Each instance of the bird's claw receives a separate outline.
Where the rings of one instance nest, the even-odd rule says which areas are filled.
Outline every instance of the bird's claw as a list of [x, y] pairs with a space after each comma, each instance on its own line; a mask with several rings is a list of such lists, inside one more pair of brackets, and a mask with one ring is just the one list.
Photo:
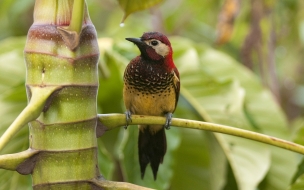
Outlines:
[[126, 116], [126, 126], [125, 124], [124, 129], [128, 129], [127, 128], [130, 122], [132, 122], [131, 116], [131, 112], [128, 110], [125, 112]]
[[172, 117], [172, 113], [167, 113], [166, 116], [166, 121], [164, 126], [168, 131], [170, 128]]

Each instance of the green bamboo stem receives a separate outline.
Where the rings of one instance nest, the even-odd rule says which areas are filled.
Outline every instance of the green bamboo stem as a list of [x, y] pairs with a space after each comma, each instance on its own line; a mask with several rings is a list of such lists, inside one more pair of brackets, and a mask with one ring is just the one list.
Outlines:
[[4, 149], [3, 148], [15, 134], [29, 122], [34, 120], [39, 117], [42, 111], [47, 100], [53, 92], [57, 90], [59, 88], [58, 86], [40, 87], [36, 86], [38, 87], [30, 87], [30, 89], [32, 96], [29, 103], [25, 108], [14, 121], [8, 128], [0, 138], [0, 150]]
[[[172, 126], [186, 128], [205, 130], [220, 133], [236, 136], [264, 143], [285, 149], [302, 154], [304, 154], [304, 146], [285, 140], [270, 136], [238, 128], [217, 124], [206, 122], [190, 120], [185, 119], [173, 118], [171, 124]], [[105, 126], [106, 126], [106, 130], [110, 130], [114, 128], [126, 125], [126, 116], [123, 114], [99, 114], [98, 117], [100, 122]], [[149, 125], [156, 124], [164, 124], [167, 118], [163, 117], [149, 116], [139, 115], [132, 115], [132, 122], [128, 123], [131, 125], [145, 124]]]
[[[40, 86], [48, 87], [57, 86], [62, 88], [47, 103], [47, 109], [43, 109], [40, 115], [36, 120], [29, 122], [30, 142], [30, 149], [39, 150], [39, 154], [19, 166], [24, 174], [28, 174], [29, 170], [32, 177], [32, 185], [34, 190], [55, 189], [98, 189], [90, 180], [101, 176], [98, 166], [97, 149], [97, 140], [95, 137], [95, 128], [97, 121], [96, 114], [97, 116], [96, 100], [98, 85], [98, 75], [97, 66], [99, 54], [96, 31], [88, 15], [84, 0], [70, 0], [62, 1], [36, 0], [34, 14], [34, 22], [28, 32], [27, 41], [24, 51], [27, 71], [26, 80], [27, 87]], [[32, 93], [28, 93], [29, 98]], [[28, 163], [31, 167], [27, 168]]]

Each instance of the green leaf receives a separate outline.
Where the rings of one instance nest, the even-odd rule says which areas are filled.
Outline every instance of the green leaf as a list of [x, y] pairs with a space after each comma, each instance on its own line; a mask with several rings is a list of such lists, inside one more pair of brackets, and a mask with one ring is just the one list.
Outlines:
[[181, 129], [182, 137], [182, 142], [180, 146], [174, 155], [174, 176], [171, 182], [171, 189], [188, 189], [190, 183], [192, 187], [199, 187], [202, 189], [211, 189], [210, 180], [212, 180], [210, 176], [210, 170], [209, 166], [210, 162], [210, 155], [209, 150], [207, 146], [205, 133], [200, 131]]
[[287, 189], [290, 190], [302, 190], [304, 187], [304, 174], [300, 175], [302, 176], [299, 176], [295, 182], [296, 183], [294, 183]]
[[[304, 167], [304, 160], [302, 157], [300, 164], [299, 162], [297, 170], [295, 173], [292, 180], [290, 190], [294, 190], [301, 187], [302, 188], [304, 188]], [[303, 137], [304, 133], [304, 118], [300, 117], [293, 122], [294, 133], [294, 142], [299, 144], [304, 145], [304, 141]]]
[[[25, 37], [19, 38], [9, 38], [1, 41], [0, 46], [0, 105], [1, 109], [0, 110], [1, 119], [0, 128], [0, 134], [3, 134], [7, 128], [18, 115], [26, 105], [27, 101], [25, 93], [24, 79], [25, 77], [25, 67], [23, 57], [23, 50], [25, 42]], [[31, 176], [25, 176], [13, 171], [0, 170], [0, 189], [6, 189], [10, 190], [17, 189], [32, 189], [31, 184]], [[1, 152], [1, 154], [8, 153], [14, 153], [22, 151], [28, 149], [28, 128], [24, 126], [24, 128], [17, 133], [17, 134], [5, 148]]]
[[0, 76], [0, 92], [2, 93], [17, 86], [21, 84], [24, 84], [25, 80], [25, 66], [23, 56], [23, 50], [25, 42], [25, 38], [21, 37], [23, 38], [11, 38], [1, 41], [0, 46], [0, 69], [1, 67]]
[[293, 128], [295, 129], [294, 133], [294, 137], [295, 136], [293, 141], [296, 143], [303, 145], [304, 145], [304, 118], [300, 118], [296, 119], [293, 123]]
[[[175, 159], [174, 170], [174, 176], [171, 182], [171, 189], [188, 189], [190, 184], [194, 187], [199, 187], [203, 189], [216, 190], [221, 190], [226, 182], [225, 176], [226, 172], [227, 160], [222, 150], [214, 136], [213, 133], [194, 130], [185, 129], [181, 129], [181, 144], [180, 146], [174, 155]], [[196, 111], [187, 101], [183, 96], [181, 96], [174, 117], [186, 118], [196, 120], [200, 120], [200, 117]]]
[[122, 24], [124, 21], [131, 13], [142, 10], [147, 9], [163, 1], [164, 0], [144, 0], [146, 1], [138, 0], [118, 0], [119, 5], [120, 5], [124, 12], [124, 16], [122, 20]]
[[302, 159], [301, 163], [299, 163], [297, 171], [294, 176], [292, 182], [292, 183], [296, 183], [296, 180], [300, 178], [304, 173], [304, 159]]
[[[252, 130], [259, 129], [260, 132], [280, 138], [290, 140], [291, 134], [287, 127], [287, 121], [285, 115], [274, 100], [273, 97], [269, 91], [263, 88], [258, 79], [248, 70], [242, 67], [235, 61], [228, 56], [210, 49], [202, 48], [203, 52], [200, 54], [204, 69], [206, 70], [214, 76], [216, 76], [218, 80], [237, 79], [245, 90], [244, 111], [249, 123], [251, 124]], [[271, 164], [266, 179], [267, 182], [263, 189], [286, 189], [289, 184], [296, 167], [297, 162], [296, 159], [296, 154], [292, 152], [274, 147], [268, 147], [271, 151]]]
[[[99, 83], [100, 81], [100, 84], [98, 94], [98, 104], [101, 109], [102, 109], [102, 113], [110, 113], [117, 112], [117, 110], [123, 111], [122, 106], [120, 101], [112, 101], [115, 100], [121, 100], [122, 98], [122, 91], [123, 85], [121, 69], [118, 65], [124, 65], [124, 60], [120, 60], [119, 57], [119, 53], [118, 56], [110, 50], [101, 50], [105, 52], [103, 52], [103, 56], [101, 57], [102, 63], [100, 63], [100, 65], [102, 64], [107, 68], [109, 73], [107, 77], [100, 78]], [[106, 41], [108, 40], [99, 40], [99, 41], [101, 48], [103, 44], [108, 42]], [[111, 102], [111, 104], [108, 103]]]
[[106, 150], [105, 145], [101, 142], [99, 142], [98, 145], [98, 162], [99, 168], [101, 173], [105, 179], [110, 179], [112, 176], [114, 172], [115, 166], [115, 162], [114, 164], [113, 159], [109, 152]]
[[[206, 62], [201, 60], [208, 56], [208, 49], [201, 46], [194, 49], [195, 45], [186, 40], [179, 38], [175, 40], [171, 40], [175, 51], [179, 55], [176, 55], [175, 60], [181, 76], [181, 93], [197, 111], [204, 120], [208, 121], [246, 129], [253, 130], [247, 120], [243, 110], [245, 95], [245, 91], [236, 78], [219, 78], [215, 74], [207, 73], [205, 67]], [[236, 137], [219, 134], [215, 135], [225, 154], [232, 169], [239, 188], [240, 189], [255, 189], [266, 174], [270, 164], [270, 153], [268, 148], [259, 143]], [[222, 56], [214, 51], [215, 56]], [[213, 64], [213, 67], [217, 67], [218, 65]]]

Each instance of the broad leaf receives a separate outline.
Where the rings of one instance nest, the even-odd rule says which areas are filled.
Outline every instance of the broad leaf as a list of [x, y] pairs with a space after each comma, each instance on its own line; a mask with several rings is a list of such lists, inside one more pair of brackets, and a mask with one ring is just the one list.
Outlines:
[[[244, 108], [243, 110], [247, 118], [251, 125], [252, 129], [270, 135], [288, 140], [291, 140], [291, 134], [287, 127], [287, 122], [286, 118], [268, 90], [264, 89], [257, 78], [248, 70], [239, 66], [239, 64], [228, 56], [210, 49], [202, 48], [203, 51], [201, 55], [201, 60], [205, 69], [219, 80], [236, 79], [240, 82], [240, 84], [245, 90]], [[266, 184], [262, 189], [278, 189], [276, 190], [285, 189], [289, 185], [297, 164], [296, 154], [289, 151], [280, 149], [275, 147], [271, 147], [267, 146], [271, 149], [271, 163], [269, 171], [266, 178]]]
[[115, 164], [113, 161], [113, 158], [106, 149], [104, 144], [101, 142], [99, 142], [98, 145], [98, 162], [99, 168], [101, 173], [105, 179], [111, 179], [111, 176], [112, 178], [114, 172]]
[[[26, 99], [24, 82], [25, 74], [25, 68], [22, 56], [23, 56], [23, 50], [25, 42], [25, 38], [12, 38], [1, 41], [0, 46], [0, 108], [1, 106], [0, 113], [1, 117], [0, 130], [0, 134], [2, 134], [19, 113], [26, 105]], [[10, 190], [17, 189], [31, 189], [31, 176], [23, 176], [17, 173], [18, 172], [8, 171], [1, 169], [0, 172], [0, 189], [6, 189]], [[1, 154], [8, 153], [13, 153], [24, 150], [28, 148], [28, 128], [24, 127], [12, 140], [1, 152]]]
[[299, 190], [303, 189], [304, 185], [304, 174], [300, 175], [302, 176], [299, 176], [295, 182], [296, 183], [294, 183], [287, 189], [290, 190]]
[[[171, 189], [189, 189], [189, 183], [193, 187], [199, 187], [203, 189], [221, 189], [221, 188], [225, 182], [224, 177], [225, 173], [226, 159], [216, 141], [211, 133], [206, 133], [202, 131], [193, 130], [185, 129], [181, 129], [182, 134], [181, 138], [182, 138], [181, 144], [180, 146], [174, 155], [175, 159], [174, 170], [174, 176], [171, 183]], [[178, 107], [174, 115], [176, 117], [182, 117], [199, 121], [200, 117], [193, 108], [184, 98], [185, 97], [180, 97]]]
[[[211, 73], [204, 67], [208, 62], [203, 61], [208, 52], [209, 49], [202, 46], [195, 48], [195, 44], [191, 44], [189, 41], [178, 38], [176, 41], [173, 41], [173, 46], [178, 55], [176, 56], [175, 61], [177, 64], [181, 75], [182, 89], [181, 93], [200, 114], [204, 120], [211, 122], [219, 123], [242, 128], [249, 130], [253, 130], [247, 120], [243, 110], [245, 95], [245, 91], [236, 78], [230, 78], [222, 79]], [[268, 148], [261, 144], [240, 138], [218, 134], [215, 135], [224, 152], [230, 164], [237, 182], [239, 189], [254, 189], [264, 177], [270, 165], [270, 154]], [[218, 67], [215, 61], [213, 61], [213, 67]], [[226, 65], [222, 65], [223, 69]], [[217, 56], [221, 56], [219, 53]]]
[[[302, 159], [298, 166], [297, 170], [293, 177], [291, 184], [292, 184], [290, 190], [293, 190], [301, 188], [299, 187], [303, 188], [304, 186], [304, 160], [302, 156]], [[303, 118], [299, 118], [293, 122], [293, 128], [295, 129], [294, 134], [294, 142], [299, 144], [304, 145], [304, 137], [303, 139], [304, 131], [304, 120]]]
[[123, 10], [124, 12], [124, 16], [122, 22], [124, 22], [124, 21], [131, 13], [142, 10], [147, 9], [163, 1], [164, 0], [147, 0], [143, 1], [139, 0], [118, 0], [119, 4]]

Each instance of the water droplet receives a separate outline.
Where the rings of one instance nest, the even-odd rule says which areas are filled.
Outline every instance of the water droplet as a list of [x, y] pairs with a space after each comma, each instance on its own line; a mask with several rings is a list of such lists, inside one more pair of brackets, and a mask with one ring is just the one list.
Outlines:
[[120, 23], [120, 27], [124, 27], [126, 25], [123, 23], [124, 22]]

